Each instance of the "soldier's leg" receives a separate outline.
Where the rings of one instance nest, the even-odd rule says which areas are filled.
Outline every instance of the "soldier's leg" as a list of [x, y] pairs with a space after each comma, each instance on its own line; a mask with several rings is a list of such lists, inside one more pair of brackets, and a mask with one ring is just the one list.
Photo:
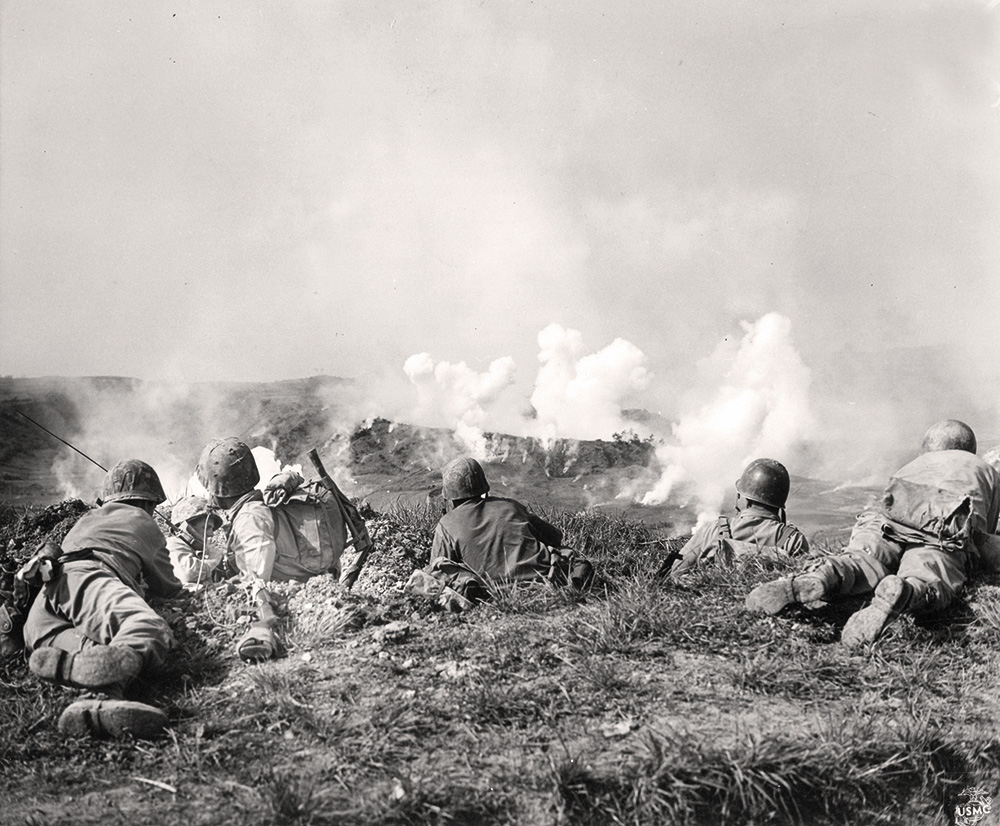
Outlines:
[[871, 604], [851, 617], [844, 629], [841, 639], [845, 645], [854, 646], [874, 642], [901, 613], [926, 614], [946, 608], [965, 584], [967, 573], [967, 555], [963, 552], [951, 553], [927, 546], [910, 546], [903, 554], [896, 575], [887, 577], [878, 586]]
[[34, 622], [25, 628], [25, 644], [34, 652], [29, 665], [38, 676], [63, 684], [93, 688], [125, 684], [136, 676], [142, 668], [160, 665], [173, 642], [169, 627], [140, 596], [99, 563], [76, 563], [65, 567], [61, 575], [46, 587], [32, 608]]
[[916, 614], [931, 613], [945, 609], [963, 589], [968, 575], [968, 555], [964, 552], [949, 552], [927, 546], [917, 546], [906, 551], [899, 566], [898, 574], [907, 584], [912, 591], [909, 601], [903, 610]]
[[878, 513], [863, 513], [858, 519], [847, 545], [841, 553], [827, 558], [799, 575], [779, 579], [758, 586], [748, 596], [746, 603], [747, 610], [775, 615], [788, 606], [842, 596], [855, 596], [871, 593], [882, 579], [897, 569], [902, 553], [902, 546], [883, 537], [882, 518]]

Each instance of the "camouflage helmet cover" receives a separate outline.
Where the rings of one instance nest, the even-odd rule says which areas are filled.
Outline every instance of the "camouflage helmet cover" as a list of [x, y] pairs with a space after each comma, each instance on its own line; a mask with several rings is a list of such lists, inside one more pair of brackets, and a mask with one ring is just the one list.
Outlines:
[[488, 492], [490, 487], [482, 467], [477, 460], [466, 457], [460, 457], [450, 462], [445, 468], [442, 474], [442, 498], [449, 500], [456, 500], [479, 497]]
[[155, 506], [165, 501], [166, 497], [156, 471], [146, 462], [135, 459], [127, 459], [119, 462], [108, 471], [104, 481], [101, 502], [108, 503], [129, 500], [140, 500], [152, 502]]
[[171, 521], [176, 525], [180, 525], [201, 516], [206, 516], [210, 514], [208, 503], [206, 499], [200, 496], [191, 495], [181, 499], [174, 504], [171, 513]]
[[235, 437], [228, 437], [211, 441], [203, 450], [197, 465], [196, 474], [199, 481], [210, 495], [224, 497], [241, 496], [254, 489], [260, 480], [259, 471], [249, 446]]
[[753, 460], [745, 469], [736, 483], [736, 490], [744, 497], [777, 508], [784, 508], [790, 489], [790, 478], [786, 468], [778, 461], [766, 458]]
[[923, 453], [947, 450], [961, 450], [975, 454], [977, 450], [977, 441], [974, 433], [970, 426], [958, 420], [947, 419], [936, 422], [928, 429], [922, 441], [922, 449]]

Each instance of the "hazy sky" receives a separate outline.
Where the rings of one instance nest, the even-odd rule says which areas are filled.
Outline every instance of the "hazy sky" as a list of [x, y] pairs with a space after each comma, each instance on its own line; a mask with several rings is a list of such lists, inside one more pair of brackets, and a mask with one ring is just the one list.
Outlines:
[[806, 365], [817, 367], [846, 345], [865, 351], [943, 343], [957, 345], [962, 370], [996, 367], [1000, 298], [1000, 9], [996, 0], [820, 2], [495, 2], [73, 2], [2, 0], [0, 15], [0, 373], [268, 380], [323, 373], [354, 377], [401, 370], [416, 352], [485, 371], [495, 359], [511, 356], [527, 395], [538, 367], [539, 333], [552, 322], [579, 333], [593, 352], [622, 337], [645, 354], [651, 395], [677, 382], [745, 322], [775, 311], [791, 321], [791, 336]]

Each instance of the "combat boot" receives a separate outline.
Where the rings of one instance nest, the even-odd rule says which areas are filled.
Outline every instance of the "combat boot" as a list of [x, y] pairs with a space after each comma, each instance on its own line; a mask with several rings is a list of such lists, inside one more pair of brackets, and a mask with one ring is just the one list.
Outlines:
[[842, 632], [841, 641], [845, 646], [853, 648], [873, 642], [879, 638], [887, 626], [907, 608], [913, 595], [913, 587], [904, 579], [898, 576], [892, 575], [883, 579], [876, 588], [871, 604], [850, 617]]
[[111, 737], [118, 738], [129, 735], [139, 738], [151, 739], [162, 734], [168, 723], [167, 715], [163, 711], [152, 706], [137, 702], [114, 699], [84, 699], [73, 703], [64, 710], [58, 721], [58, 729], [62, 734], [72, 737]]
[[133, 649], [119, 645], [102, 645], [74, 653], [55, 648], [39, 648], [32, 653], [29, 662], [29, 668], [38, 677], [62, 685], [77, 688], [99, 689], [109, 686], [123, 686], [137, 676], [143, 664], [142, 655]]
[[746, 600], [746, 610], [756, 613], [764, 613], [772, 616], [776, 615], [790, 605], [822, 600], [826, 595], [826, 586], [819, 577], [807, 574], [800, 576], [780, 579], [765, 583], [752, 590]]

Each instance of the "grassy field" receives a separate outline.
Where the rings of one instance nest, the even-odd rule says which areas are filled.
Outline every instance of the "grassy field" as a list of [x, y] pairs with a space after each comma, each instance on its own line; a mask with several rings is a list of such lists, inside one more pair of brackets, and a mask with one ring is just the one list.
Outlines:
[[[747, 614], [742, 607], [747, 591], [782, 571], [753, 562], [736, 569], [703, 571], [682, 587], [659, 582], [654, 575], [668, 547], [678, 545], [646, 525], [602, 514], [546, 513], [595, 562], [603, 583], [589, 596], [526, 586], [460, 616], [443, 613], [402, 593], [402, 581], [427, 559], [435, 514], [421, 509], [398, 509], [369, 520], [379, 549], [351, 593], [326, 577], [282, 589], [284, 657], [261, 665], [243, 664], [232, 648], [248, 619], [243, 595], [227, 583], [156, 606], [170, 622], [180, 643], [165, 672], [133, 687], [131, 697], [161, 705], [172, 719], [169, 735], [158, 741], [66, 741], [56, 733], [55, 721], [74, 693], [37, 682], [18, 656], [0, 664], [0, 821], [6, 824], [115, 824], [172, 826], [208, 824], [951, 824], [960, 792], [973, 785], [1000, 794], [1000, 578], [981, 578], [942, 620], [921, 626], [906, 618], [870, 649], [851, 653], [836, 642], [852, 605], [835, 605], [772, 619]], [[39, 516], [26, 510], [5, 514], [22, 522]]]

